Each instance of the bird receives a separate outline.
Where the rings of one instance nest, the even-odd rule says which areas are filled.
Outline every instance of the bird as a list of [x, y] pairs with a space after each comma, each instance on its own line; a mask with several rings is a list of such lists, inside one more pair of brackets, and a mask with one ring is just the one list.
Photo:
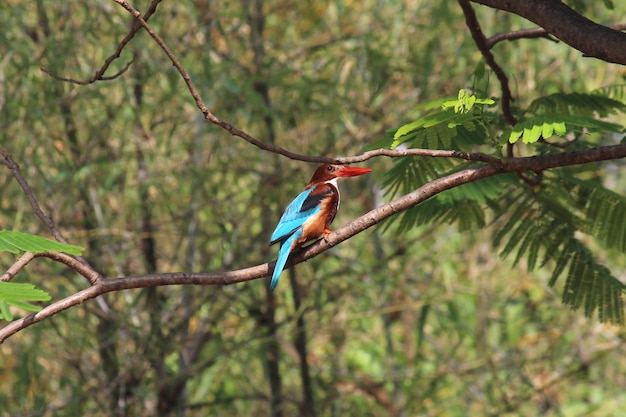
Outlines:
[[270, 284], [271, 291], [275, 288], [289, 256], [293, 251], [309, 241], [316, 239], [323, 234], [325, 238], [331, 233], [330, 225], [335, 218], [340, 202], [340, 196], [338, 188], [338, 179], [363, 175], [372, 171], [368, 168], [355, 167], [333, 164], [323, 164], [317, 168], [308, 184], [300, 194], [288, 205], [270, 238], [270, 246], [280, 242], [280, 248]]

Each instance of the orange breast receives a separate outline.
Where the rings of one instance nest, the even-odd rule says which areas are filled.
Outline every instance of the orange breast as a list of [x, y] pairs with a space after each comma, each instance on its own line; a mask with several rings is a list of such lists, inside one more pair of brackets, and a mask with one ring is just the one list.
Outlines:
[[300, 245], [306, 242], [316, 239], [324, 233], [325, 229], [329, 228], [337, 212], [337, 207], [336, 198], [329, 197], [323, 200], [321, 204], [320, 212], [306, 220], [303, 225], [303, 236], [298, 240], [298, 244]]

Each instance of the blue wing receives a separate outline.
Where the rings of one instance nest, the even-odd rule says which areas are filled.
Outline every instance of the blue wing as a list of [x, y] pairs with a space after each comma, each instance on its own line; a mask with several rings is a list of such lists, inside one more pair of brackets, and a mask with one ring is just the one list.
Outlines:
[[270, 238], [270, 245], [286, 240], [299, 229], [300, 229], [306, 220], [319, 212], [321, 208], [319, 202], [321, 199], [311, 195], [316, 187], [311, 187], [298, 195], [287, 207]]

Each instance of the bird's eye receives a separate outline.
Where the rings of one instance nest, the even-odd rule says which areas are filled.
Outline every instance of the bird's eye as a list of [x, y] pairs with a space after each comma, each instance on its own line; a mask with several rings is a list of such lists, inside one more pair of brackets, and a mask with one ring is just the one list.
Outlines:
[[326, 168], [327, 170], [327, 171], [331, 172], [335, 170], [335, 167], [331, 165], [330, 165]]

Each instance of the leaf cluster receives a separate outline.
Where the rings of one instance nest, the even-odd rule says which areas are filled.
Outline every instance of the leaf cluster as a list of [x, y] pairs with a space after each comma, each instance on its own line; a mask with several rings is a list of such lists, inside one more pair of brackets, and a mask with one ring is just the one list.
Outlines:
[[[512, 256], [514, 265], [524, 260], [529, 270], [552, 268], [549, 285], [554, 286], [560, 277], [565, 277], [562, 295], [563, 302], [575, 309], [581, 308], [588, 317], [597, 312], [601, 322], [624, 323], [623, 295], [625, 287], [594, 253], [598, 249], [581, 236], [590, 236], [597, 245], [622, 253], [626, 252], [626, 198], [602, 186], [598, 174], [591, 172], [581, 179], [581, 172], [562, 169], [556, 173], [535, 173], [539, 181], [537, 186], [532, 187], [510, 174], [493, 177], [446, 191], [404, 213], [386, 224], [387, 229], [394, 221], [401, 230], [427, 224], [457, 223], [460, 230], [490, 226], [495, 231], [493, 241], [503, 257]], [[541, 143], [554, 136], [574, 135], [579, 139], [583, 133], [615, 134], [624, 132], [624, 126], [604, 119], [626, 111], [622, 89], [612, 88], [589, 93], [558, 93], [537, 98], [523, 112], [519, 122], [512, 128], [506, 129], [501, 120], [482, 109], [494, 102], [472, 98], [470, 108], [459, 102], [474, 96], [463, 91], [454, 103], [446, 99], [426, 103], [420, 107], [427, 112], [420, 118], [399, 128], [386, 138], [388, 147], [409, 145], [415, 147], [469, 149], [486, 148], [501, 157], [500, 143]], [[453, 163], [440, 161], [435, 158], [419, 158], [408, 157], [399, 159], [388, 173], [385, 183], [389, 196], [410, 192], [432, 179], [471, 166], [469, 162]], [[593, 146], [591, 135], [583, 135], [576, 146]], [[534, 148], [539, 153], [550, 152], [553, 148], [544, 145]]]
[[524, 143], [534, 143], [542, 139], [549, 139], [553, 136], [564, 136], [567, 132], [576, 135], [595, 132], [605, 133], [610, 132], [621, 133], [625, 130], [622, 125], [606, 121], [601, 119], [626, 111], [626, 105], [621, 101], [595, 92], [590, 94], [576, 93], [558, 93], [536, 98], [525, 111], [517, 124], [511, 129], [506, 131], [503, 135], [510, 143], [515, 143], [521, 138]]
[[391, 150], [409, 141], [413, 147], [432, 149], [463, 149], [466, 145], [480, 144], [487, 133], [484, 124], [490, 120], [481, 109], [483, 105], [492, 105], [496, 102], [491, 99], [481, 99], [463, 89], [458, 92], [458, 98], [446, 97], [429, 102], [415, 109], [419, 112], [424, 111], [424, 116], [400, 127], [395, 131], [391, 145]]

